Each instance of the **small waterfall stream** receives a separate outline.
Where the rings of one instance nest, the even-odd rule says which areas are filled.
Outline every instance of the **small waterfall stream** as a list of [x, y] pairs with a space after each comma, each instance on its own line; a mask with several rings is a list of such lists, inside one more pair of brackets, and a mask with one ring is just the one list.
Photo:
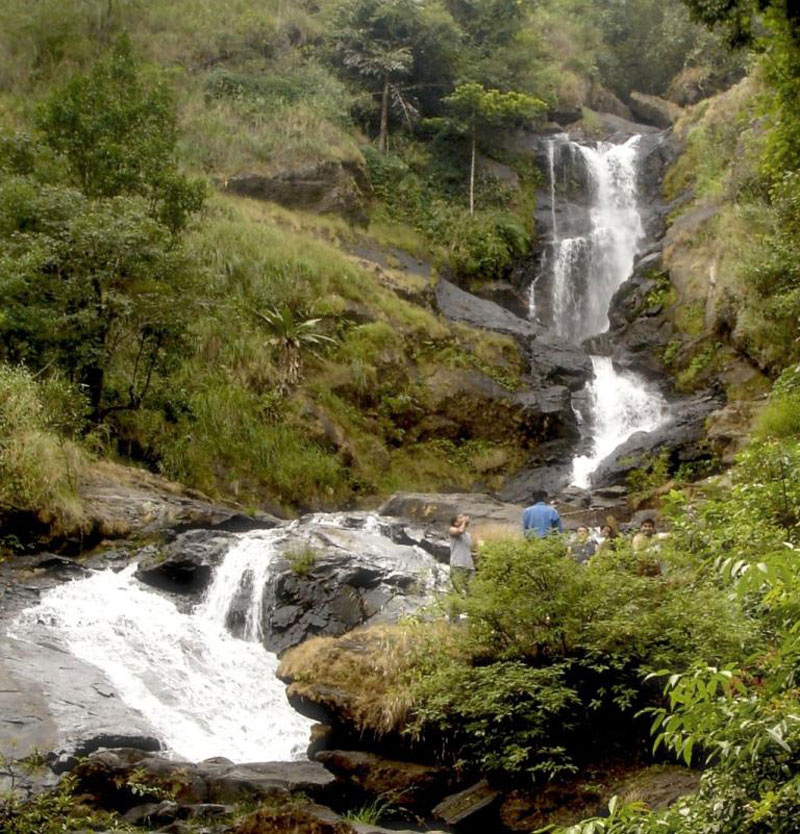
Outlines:
[[[126, 703], [146, 716], [172, 753], [195, 762], [213, 756], [224, 756], [236, 761], [277, 761], [304, 758], [312, 722], [293, 710], [287, 701], [284, 686], [275, 676], [278, 660], [259, 643], [263, 589], [281, 529], [242, 534], [218, 568], [202, 603], [190, 613], [181, 613], [173, 602], [148, 588], [134, 578], [135, 564], [118, 573], [108, 570], [58, 586], [44, 594], [39, 604], [23, 612], [13, 626], [12, 637], [33, 642], [51, 642], [103, 671]], [[235, 639], [224, 628], [228, 609], [243, 585], [252, 589], [244, 639]]]
[[[547, 141], [547, 157], [550, 180], [552, 235], [549, 248], [550, 296], [553, 331], [567, 342], [578, 343], [607, 329], [609, 304], [615, 292], [630, 275], [637, 250], [645, 235], [637, 200], [637, 147], [640, 137], [634, 135], [622, 144], [602, 143], [592, 147], [572, 142], [566, 134], [559, 134]], [[590, 410], [591, 453], [575, 459], [571, 483], [585, 488], [589, 487], [591, 475], [601, 461], [636, 432], [654, 430], [667, 417], [666, 404], [660, 393], [634, 373], [617, 373], [609, 357], [592, 356], [594, 376], [588, 387]], [[579, 177], [585, 184], [589, 197], [588, 211], [572, 212], [569, 202], [562, 198], [562, 217], [557, 220], [559, 169], [565, 182], [570, 177]], [[572, 214], [581, 215], [576, 222]]]

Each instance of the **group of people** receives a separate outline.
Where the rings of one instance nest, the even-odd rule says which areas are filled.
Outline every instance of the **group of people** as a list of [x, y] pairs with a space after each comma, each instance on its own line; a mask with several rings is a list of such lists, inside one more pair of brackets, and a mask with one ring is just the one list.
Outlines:
[[[472, 553], [472, 537], [468, 531], [470, 516], [462, 513], [453, 517], [449, 528], [451, 581], [456, 592], [464, 596], [475, 569]], [[569, 555], [578, 563], [585, 564], [597, 553], [614, 548], [619, 533], [615, 524], [607, 522], [599, 529], [599, 537], [595, 538], [587, 525], [582, 524], [578, 526], [568, 545]], [[524, 510], [522, 516], [522, 531], [525, 538], [540, 538], [564, 532], [563, 522], [557, 509], [541, 497]], [[653, 518], [645, 518], [631, 541], [634, 551], [640, 551], [649, 547], [656, 538], [656, 527]]]

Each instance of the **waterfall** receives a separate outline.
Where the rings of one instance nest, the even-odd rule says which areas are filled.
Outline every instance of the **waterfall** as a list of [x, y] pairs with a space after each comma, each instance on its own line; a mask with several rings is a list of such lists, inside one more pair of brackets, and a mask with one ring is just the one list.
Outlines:
[[[274, 551], [274, 543], [283, 530], [255, 532], [241, 536], [216, 571], [203, 602], [191, 613], [181, 613], [172, 602], [134, 579], [135, 565], [118, 573], [108, 570], [46, 591], [38, 605], [23, 612], [13, 626], [13, 636], [23, 640], [54, 643], [104, 672], [128, 706], [142, 712], [172, 753], [195, 762], [213, 756], [224, 756], [236, 761], [277, 761], [303, 758], [312, 722], [294, 711], [287, 702], [284, 685], [275, 677], [278, 660], [258, 643], [263, 589]], [[246, 639], [235, 639], [225, 629], [225, 620], [233, 601], [247, 589], [251, 589], [246, 622]]]
[[661, 424], [666, 415], [665, 404], [658, 392], [646, 384], [636, 375], [616, 372], [609, 357], [592, 356], [594, 377], [589, 386], [589, 398], [591, 411], [593, 416], [592, 451], [590, 455], [576, 457], [573, 464], [572, 484], [584, 488], [590, 487], [590, 477], [601, 461], [609, 455], [623, 442], [635, 433], [641, 431], [652, 431]]
[[[578, 343], [607, 329], [609, 304], [615, 292], [631, 273], [633, 261], [644, 234], [637, 198], [637, 160], [638, 134], [621, 144], [600, 143], [595, 147], [579, 145], [561, 133], [548, 141], [547, 157], [550, 180], [552, 227], [549, 262], [553, 331], [567, 342]], [[574, 460], [573, 484], [586, 488], [597, 465], [635, 432], [653, 430], [666, 418], [666, 405], [659, 392], [632, 373], [618, 374], [609, 358], [593, 356], [594, 377], [588, 388], [592, 452]], [[564, 155], [564, 179], [583, 184], [589, 196], [588, 210], [578, 211], [564, 199], [562, 221], [556, 224], [556, 184], [560, 159]]]

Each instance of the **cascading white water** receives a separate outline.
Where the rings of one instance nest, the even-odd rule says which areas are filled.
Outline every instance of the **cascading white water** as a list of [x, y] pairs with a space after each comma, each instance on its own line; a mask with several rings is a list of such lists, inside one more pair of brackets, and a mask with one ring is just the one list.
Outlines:
[[[604, 331], [608, 325], [608, 306], [615, 291], [629, 275], [636, 249], [644, 234], [636, 196], [636, 158], [639, 136], [634, 136], [622, 144], [601, 143], [597, 148], [568, 143], [573, 149], [577, 148], [584, 164], [591, 201], [589, 213], [590, 229], [586, 234], [559, 238], [554, 225], [552, 279], [553, 319], [556, 332], [567, 341], [579, 342], [588, 337]], [[549, 159], [554, 158], [558, 146], [568, 140], [557, 136], [549, 142]]]
[[[645, 234], [637, 202], [636, 171], [638, 135], [621, 144], [601, 143], [595, 148], [572, 143], [566, 135], [558, 135], [547, 142], [553, 233], [551, 244], [551, 293], [553, 328], [566, 341], [578, 343], [607, 329], [609, 305], [614, 293], [630, 274], [637, 249]], [[572, 482], [579, 487], [589, 487], [591, 474], [601, 461], [635, 432], [653, 430], [666, 418], [666, 405], [659, 392], [632, 373], [618, 374], [609, 358], [596, 356], [592, 358], [594, 376], [588, 391], [591, 410], [592, 453], [575, 459]], [[591, 201], [588, 213], [589, 229], [571, 229], [569, 222], [559, 224], [572, 233], [559, 238], [555, 207], [556, 196], [555, 183], [557, 164], [560, 155], [568, 153], [569, 166], [574, 169], [575, 158], [581, 158]]]
[[652, 431], [660, 425], [666, 416], [665, 403], [659, 393], [633, 374], [619, 373], [614, 369], [610, 357], [592, 356], [594, 378], [589, 387], [590, 406], [593, 415], [592, 454], [575, 458], [572, 479], [574, 485], [586, 488], [590, 487], [590, 477], [601, 461], [609, 455], [623, 442], [635, 433], [641, 431]]
[[[293, 710], [287, 702], [284, 685], [275, 677], [278, 659], [257, 642], [264, 581], [274, 550], [274, 541], [283, 531], [265, 531], [241, 536], [216, 573], [203, 603], [191, 614], [181, 613], [171, 601], [148, 589], [133, 577], [134, 565], [117, 574], [110, 570], [56, 587], [44, 595], [38, 605], [23, 612], [14, 625], [13, 636], [34, 641], [49, 640], [103, 671], [129, 706], [142, 712], [173, 753], [195, 762], [211, 756], [225, 756], [235, 761], [280, 761], [304, 757], [312, 722]], [[225, 631], [225, 618], [236, 593], [247, 583], [252, 588], [245, 640], [236, 639]]]

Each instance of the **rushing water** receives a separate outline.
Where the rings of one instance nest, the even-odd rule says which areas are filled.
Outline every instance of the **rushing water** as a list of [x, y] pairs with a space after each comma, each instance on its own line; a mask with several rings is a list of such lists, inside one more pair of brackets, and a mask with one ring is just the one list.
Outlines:
[[[635, 135], [622, 144], [601, 143], [596, 147], [581, 145], [561, 134], [549, 140], [547, 150], [550, 185], [552, 236], [550, 247], [550, 281], [553, 330], [566, 341], [578, 343], [607, 329], [609, 304], [615, 292], [631, 273], [634, 258], [644, 235], [637, 195], [637, 148], [640, 137]], [[589, 487], [591, 474], [601, 461], [635, 432], [655, 429], [666, 418], [666, 405], [659, 392], [635, 374], [616, 372], [609, 358], [593, 356], [594, 377], [589, 386], [591, 453], [575, 459], [572, 481], [578, 486]], [[557, 192], [556, 183], [560, 169], [565, 179], [575, 175], [584, 182], [590, 199], [588, 210], [577, 211], [564, 201], [562, 222], [556, 223]], [[578, 223], [570, 215], [579, 215]]]
[[[56, 587], [43, 595], [40, 604], [21, 613], [12, 632], [20, 639], [51, 642], [103, 670], [127, 705], [142, 712], [173, 754], [195, 761], [214, 756], [225, 756], [235, 761], [274, 761], [304, 758], [312, 722], [294, 711], [287, 702], [284, 685], [275, 677], [278, 659], [260, 645], [260, 617], [263, 589], [274, 551], [274, 541], [283, 531], [267, 531], [242, 535], [216, 571], [203, 603], [190, 614], [181, 613], [172, 602], [134, 579], [134, 565], [117, 574], [110, 570]], [[243, 587], [252, 588], [245, 639], [235, 639], [224, 629], [228, 609]]]
[[588, 489], [591, 476], [601, 461], [613, 452], [620, 444], [634, 433], [640, 431], [651, 431], [658, 427], [666, 417], [666, 409], [663, 399], [656, 390], [647, 385], [637, 375], [620, 373], [614, 369], [610, 357], [592, 357], [594, 377], [589, 387], [590, 405], [593, 417], [592, 451], [590, 455], [576, 457], [573, 464], [573, 484]]

